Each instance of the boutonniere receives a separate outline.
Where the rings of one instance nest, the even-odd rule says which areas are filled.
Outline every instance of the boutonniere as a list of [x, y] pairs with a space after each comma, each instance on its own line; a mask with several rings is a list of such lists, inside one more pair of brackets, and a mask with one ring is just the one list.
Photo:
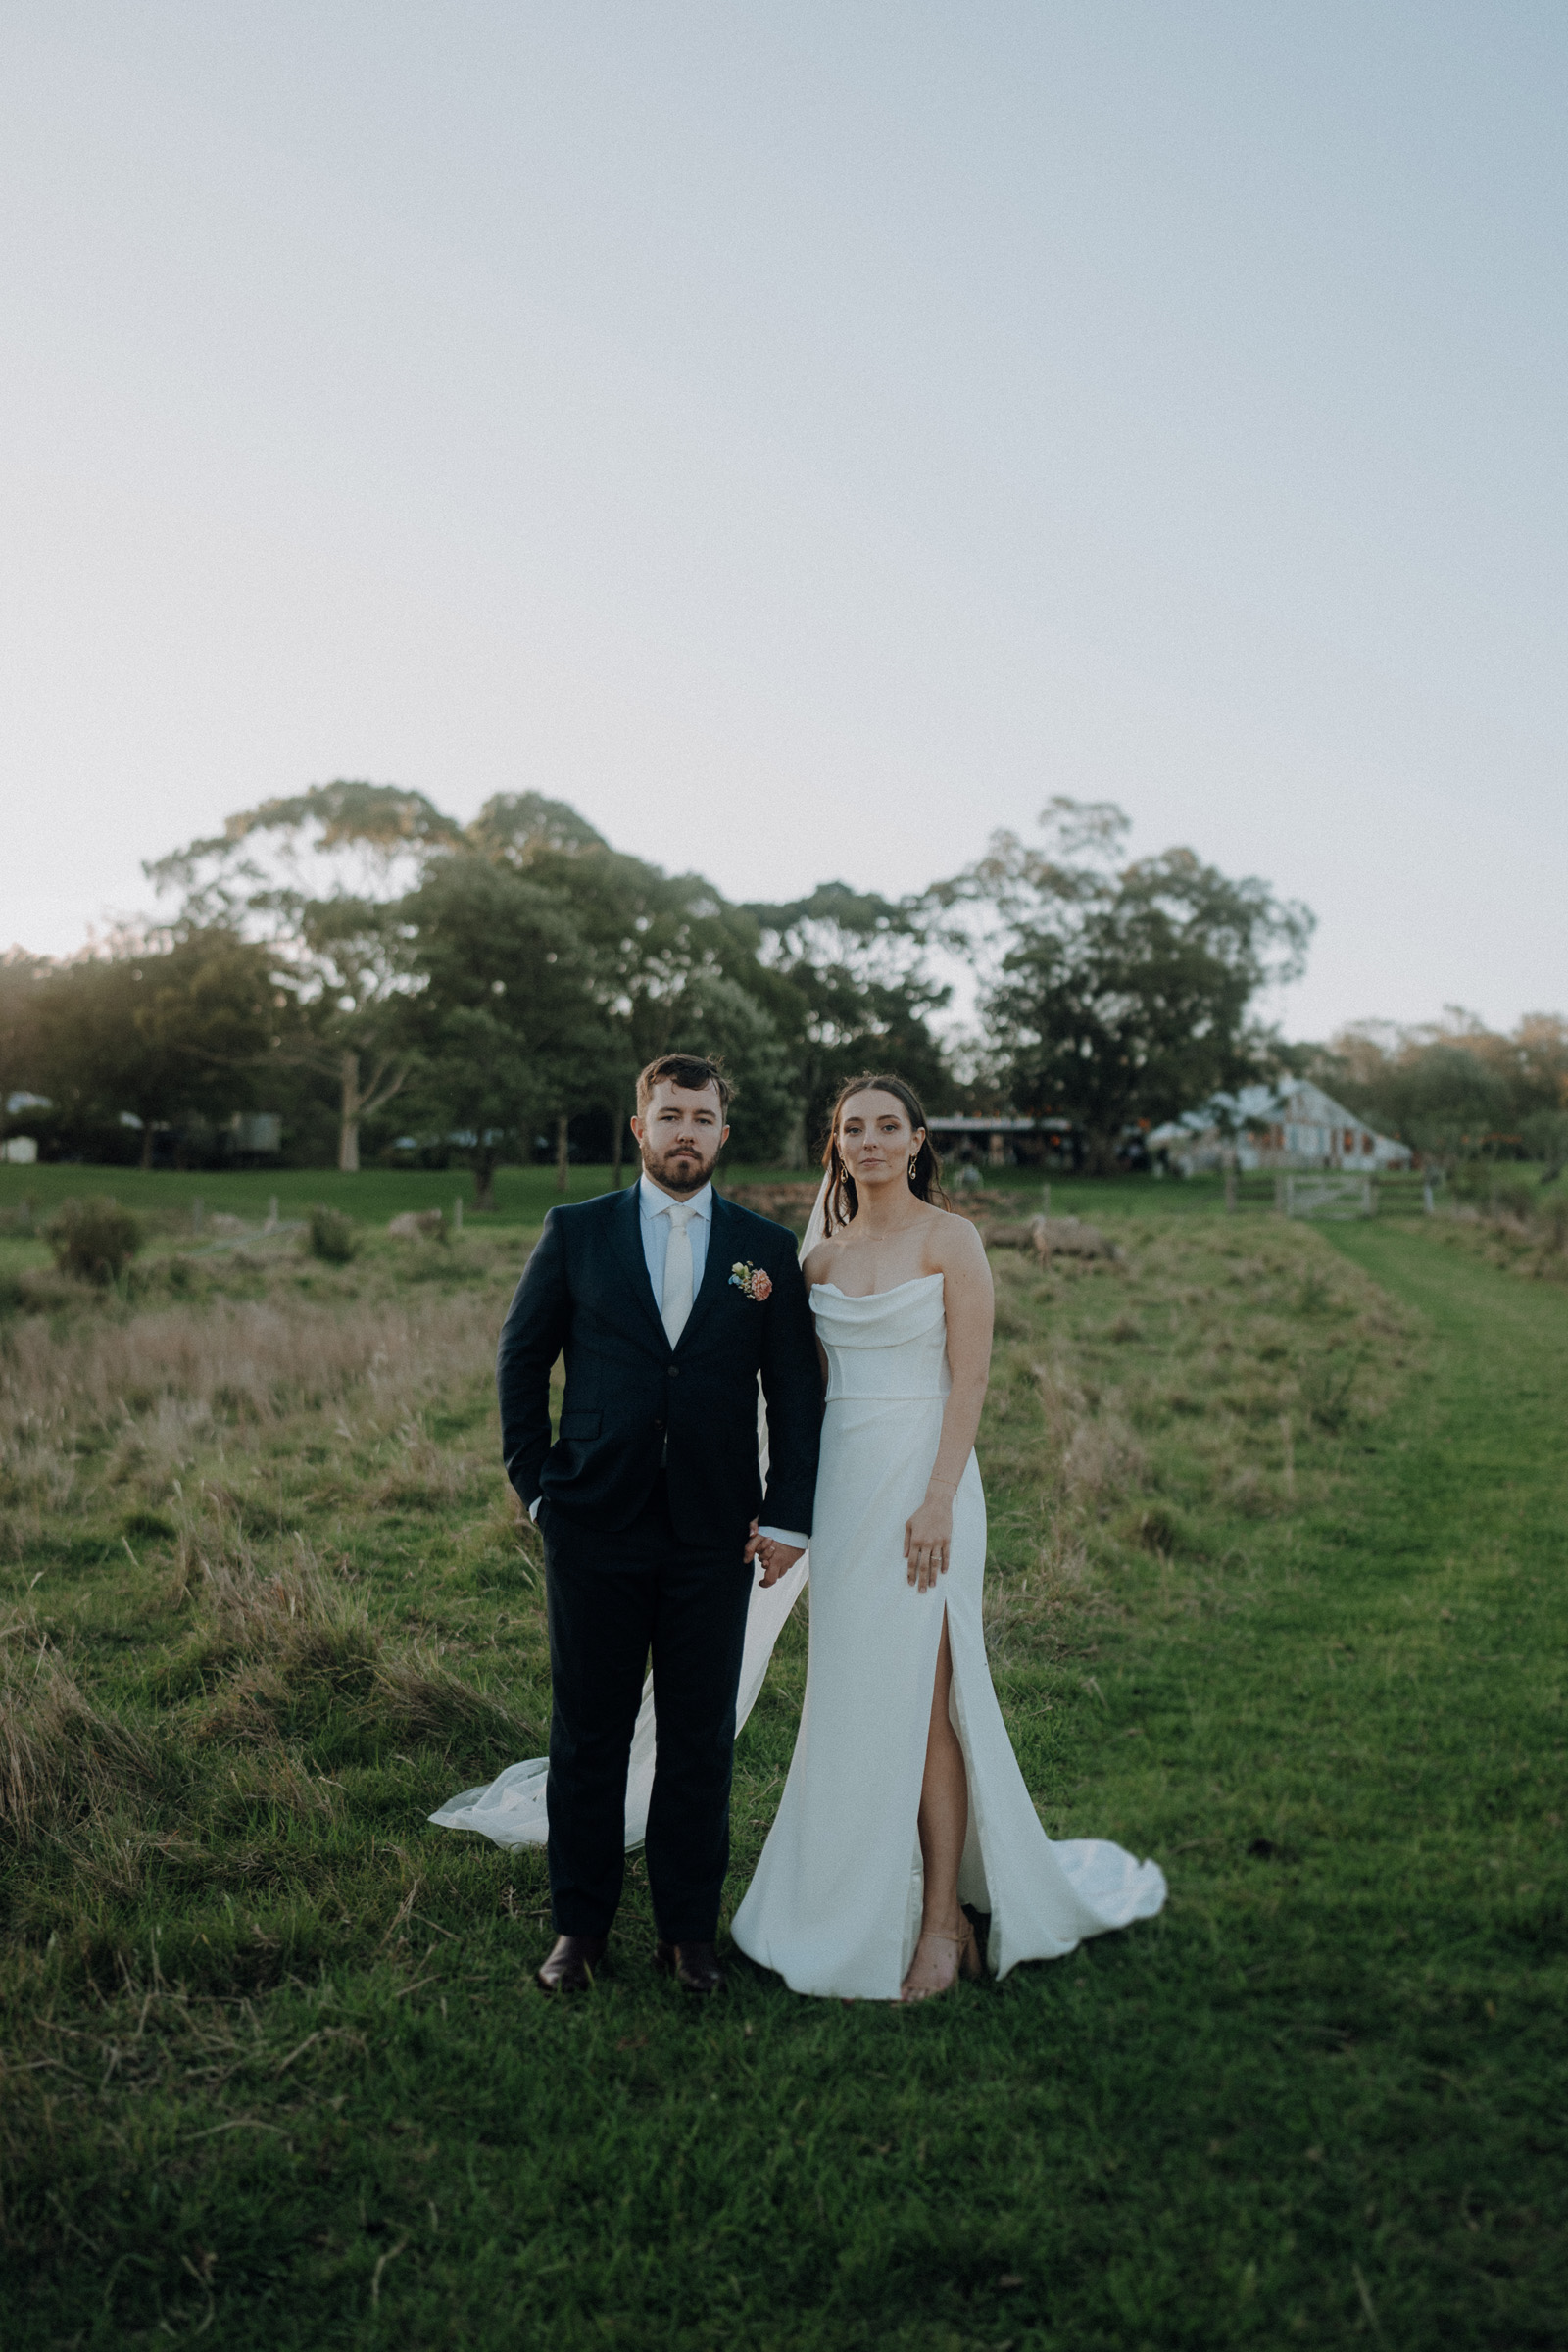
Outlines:
[[749, 1261], [735, 1261], [729, 1279], [731, 1286], [737, 1288], [743, 1296], [758, 1302], [764, 1302], [771, 1294], [772, 1286], [771, 1278], [764, 1269], [758, 1269]]

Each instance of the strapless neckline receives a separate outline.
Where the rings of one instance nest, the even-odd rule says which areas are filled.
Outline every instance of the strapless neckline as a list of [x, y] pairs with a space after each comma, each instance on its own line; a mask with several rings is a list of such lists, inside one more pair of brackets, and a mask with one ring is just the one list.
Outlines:
[[906, 1282], [867, 1294], [847, 1294], [837, 1284], [818, 1282], [811, 1285], [812, 1291], [820, 1290], [831, 1291], [840, 1298], [852, 1302], [860, 1302], [892, 1296], [900, 1291], [926, 1283], [944, 1281], [943, 1273], [939, 1272], [930, 1276], [913, 1278]]

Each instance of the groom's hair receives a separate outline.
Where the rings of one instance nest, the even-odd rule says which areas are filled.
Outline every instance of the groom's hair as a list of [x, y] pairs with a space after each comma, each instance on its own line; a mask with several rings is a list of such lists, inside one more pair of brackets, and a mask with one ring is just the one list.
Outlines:
[[710, 1086], [717, 1090], [721, 1112], [727, 1110], [733, 1091], [719, 1057], [674, 1054], [656, 1057], [639, 1074], [636, 1086], [636, 1102], [639, 1115], [645, 1112], [656, 1084], [666, 1081], [688, 1091], [700, 1092]]

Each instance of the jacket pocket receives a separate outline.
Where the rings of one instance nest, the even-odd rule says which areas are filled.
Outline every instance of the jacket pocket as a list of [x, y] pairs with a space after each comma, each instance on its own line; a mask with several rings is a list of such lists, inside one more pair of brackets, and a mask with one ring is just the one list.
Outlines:
[[559, 1435], [562, 1442], [588, 1442], [601, 1436], [602, 1413], [595, 1411], [572, 1410], [562, 1413]]

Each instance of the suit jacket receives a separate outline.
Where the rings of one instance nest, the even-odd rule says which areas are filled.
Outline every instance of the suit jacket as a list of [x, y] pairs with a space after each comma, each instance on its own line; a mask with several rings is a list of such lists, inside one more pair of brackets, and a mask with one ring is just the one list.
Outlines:
[[[683, 1540], [706, 1548], [741, 1547], [752, 1519], [810, 1531], [823, 1398], [814, 1329], [790, 1231], [714, 1195], [704, 1277], [677, 1347], [670, 1348], [649, 1278], [641, 1236], [638, 1186], [552, 1211], [517, 1287], [501, 1335], [497, 1372], [506, 1472], [526, 1506], [541, 1495], [569, 1518], [611, 1534], [630, 1525], [645, 1504], [662, 1464], [665, 1465], [671, 1521]], [[548, 1387], [554, 1362], [564, 1350], [565, 1390], [558, 1441], [552, 1446]], [[773, 1288], [764, 1301], [750, 1298], [731, 1280], [736, 1261], [768, 1273]], [[769, 1454], [765, 1506], [760, 1473], [756, 1396], [759, 1373], [766, 1405]]]

